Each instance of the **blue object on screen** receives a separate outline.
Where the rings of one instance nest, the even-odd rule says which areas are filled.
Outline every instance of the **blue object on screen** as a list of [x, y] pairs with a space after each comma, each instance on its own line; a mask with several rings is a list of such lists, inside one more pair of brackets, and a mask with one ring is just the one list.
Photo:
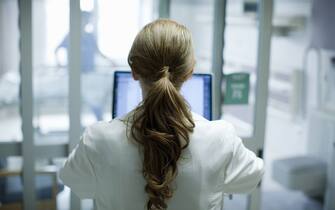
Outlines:
[[[131, 72], [121, 71], [116, 71], [114, 75], [113, 100], [112, 115], [113, 118], [120, 117], [133, 110], [142, 100], [142, 95], [140, 86], [138, 81], [133, 80]], [[184, 83], [181, 89], [182, 94], [190, 106], [192, 111], [204, 117], [209, 120], [212, 120], [212, 78], [210, 74], [193, 74], [191, 78]]]

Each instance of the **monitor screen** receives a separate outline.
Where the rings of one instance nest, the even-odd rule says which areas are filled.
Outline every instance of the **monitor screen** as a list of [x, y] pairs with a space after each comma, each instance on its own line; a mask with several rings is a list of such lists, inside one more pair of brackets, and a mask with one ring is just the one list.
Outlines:
[[[201, 115], [210, 121], [212, 118], [212, 78], [210, 74], [193, 74], [191, 78], [184, 83], [181, 89], [182, 94], [190, 106], [192, 111], [196, 113]], [[138, 81], [133, 80], [131, 72], [120, 71], [116, 71], [114, 75], [113, 103], [113, 111], [112, 109], [113, 118], [122, 116], [134, 109], [142, 100], [142, 95], [139, 83]]]

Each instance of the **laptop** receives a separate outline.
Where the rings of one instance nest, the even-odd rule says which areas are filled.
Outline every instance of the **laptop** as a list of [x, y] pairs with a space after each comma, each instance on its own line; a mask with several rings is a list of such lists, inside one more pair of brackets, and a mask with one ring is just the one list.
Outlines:
[[[133, 80], [131, 72], [127, 71], [115, 71], [114, 76], [112, 104], [112, 118], [120, 117], [133, 110], [142, 100], [142, 95], [140, 86], [138, 81]], [[181, 89], [181, 93], [184, 97], [188, 104], [190, 105], [191, 111], [203, 116], [205, 118], [212, 121], [212, 75], [210, 74], [194, 73], [191, 78], [184, 83]]]

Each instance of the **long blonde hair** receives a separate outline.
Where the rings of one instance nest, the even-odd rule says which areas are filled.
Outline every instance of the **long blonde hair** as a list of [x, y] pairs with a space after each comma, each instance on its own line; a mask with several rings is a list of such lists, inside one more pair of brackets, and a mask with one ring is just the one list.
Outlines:
[[147, 210], [160, 210], [168, 208], [166, 202], [173, 194], [173, 190], [171, 184], [176, 177], [178, 172], [177, 167], [177, 162], [181, 155], [183, 149], [187, 147], [189, 143], [189, 134], [193, 132], [194, 124], [192, 116], [188, 105], [183, 97], [179, 92], [182, 85], [192, 74], [195, 63], [191, 34], [189, 30], [184, 26], [174, 21], [165, 19], [159, 19], [147, 25], [139, 32], [134, 41], [128, 57], [128, 62], [134, 74], [139, 77], [141, 81], [148, 89], [147, 93], [142, 102], [134, 111], [131, 127], [131, 134], [134, 140], [141, 145], [141, 149], [143, 152], [143, 175], [146, 181], [145, 191], [148, 195]]

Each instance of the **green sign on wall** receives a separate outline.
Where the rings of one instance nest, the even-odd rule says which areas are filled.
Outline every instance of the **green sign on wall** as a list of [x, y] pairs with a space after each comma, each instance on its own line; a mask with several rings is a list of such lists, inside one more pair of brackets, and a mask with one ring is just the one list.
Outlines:
[[226, 87], [226, 91], [224, 95], [224, 104], [248, 104], [249, 98], [249, 87], [250, 77], [249, 73], [231, 73], [233, 74], [229, 74], [225, 75]]

